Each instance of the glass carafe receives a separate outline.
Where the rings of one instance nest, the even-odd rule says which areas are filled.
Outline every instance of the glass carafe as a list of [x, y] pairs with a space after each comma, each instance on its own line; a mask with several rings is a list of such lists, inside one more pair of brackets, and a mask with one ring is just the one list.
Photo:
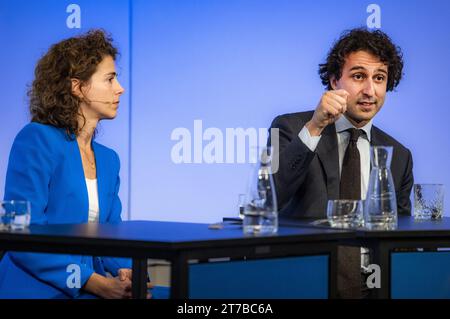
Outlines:
[[364, 206], [364, 215], [365, 227], [369, 229], [380, 229], [384, 230], [395, 229], [397, 226], [397, 209], [396, 194], [390, 167], [392, 157], [393, 147], [391, 146], [373, 146], [371, 149], [371, 163], [372, 167], [369, 181], [367, 194]]
[[276, 194], [271, 167], [272, 148], [268, 147], [258, 148], [256, 147], [251, 149], [252, 155], [250, 160], [252, 164], [251, 174], [249, 178], [244, 209], [243, 230], [244, 234], [272, 234], [277, 232], [278, 228], [278, 216]]

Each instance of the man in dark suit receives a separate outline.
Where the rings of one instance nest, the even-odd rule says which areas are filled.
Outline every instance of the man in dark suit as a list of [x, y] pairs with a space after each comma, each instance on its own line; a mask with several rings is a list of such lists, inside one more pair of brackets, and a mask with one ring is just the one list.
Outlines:
[[[326, 218], [327, 201], [331, 199], [365, 199], [370, 172], [370, 146], [376, 145], [393, 146], [391, 169], [395, 186], [398, 210], [398, 214], [410, 214], [411, 204], [409, 199], [413, 181], [411, 152], [390, 136], [371, 124], [372, 120], [383, 105], [387, 91], [392, 91], [398, 84], [402, 75], [403, 62], [400, 49], [394, 45], [388, 36], [379, 30], [371, 32], [364, 29], [353, 29], [343, 34], [330, 51], [325, 63], [320, 65], [319, 73], [323, 83], [327, 88], [314, 111], [282, 115], [275, 118], [271, 126], [278, 129], [279, 141], [270, 141], [276, 152], [279, 147], [279, 167], [274, 176], [280, 215], [298, 218]], [[341, 297], [360, 297], [361, 287], [359, 266], [361, 262], [359, 248], [338, 249], [338, 289]]]

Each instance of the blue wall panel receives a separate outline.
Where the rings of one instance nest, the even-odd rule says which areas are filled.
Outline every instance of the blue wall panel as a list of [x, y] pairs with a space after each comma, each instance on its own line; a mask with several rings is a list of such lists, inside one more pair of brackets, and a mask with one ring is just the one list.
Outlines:
[[[170, 153], [177, 142], [170, 138], [176, 128], [186, 128], [193, 134], [194, 120], [202, 120], [203, 129], [216, 128], [225, 133], [225, 128], [266, 128], [277, 114], [314, 109], [323, 91], [317, 71], [332, 43], [344, 29], [366, 25], [368, 1], [359, 1], [231, 0], [128, 0], [69, 1], [57, 0], [26, 1], [0, 0], [0, 66], [4, 76], [0, 80], [2, 99], [0, 106], [0, 196], [2, 196], [8, 154], [14, 136], [27, 121], [26, 85], [31, 82], [35, 62], [52, 43], [94, 27], [103, 27], [112, 33], [122, 53], [118, 62], [121, 80], [126, 89], [116, 121], [103, 122], [98, 139], [118, 151], [122, 162], [122, 186], [120, 194], [124, 205], [124, 217], [130, 211], [132, 219], [142, 219], [208, 222], [219, 220], [223, 216], [236, 214], [237, 195], [245, 190], [249, 167], [245, 163], [175, 164]], [[450, 128], [445, 122], [450, 113], [445, 101], [450, 100], [449, 77], [445, 70], [450, 69], [450, 35], [447, 24], [450, 13], [450, 1], [411, 0], [407, 1], [376, 1], [381, 9], [381, 26], [404, 51], [405, 75], [396, 92], [389, 93], [385, 105], [373, 122], [413, 150], [415, 181], [450, 184], [450, 173], [447, 167], [450, 157]], [[70, 29], [66, 26], [67, 6], [73, 2], [81, 7], [81, 29]], [[446, 196], [446, 207], [450, 207], [450, 196]], [[201, 140], [203, 148], [210, 142]]]
[[[175, 164], [171, 158], [171, 149], [177, 142], [170, 139], [172, 132], [181, 126], [193, 132], [194, 120], [202, 120], [203, 128], [214, 127], [224, 132], [226, 128], [267, 128], [274, 116], [284, 113], [314, 109], [324, 91], [316, 71], [333, 42], [344, 29], [366, 25], [367, 7], [371, 2], [363, 1], [254, 1], [220, 0], [204, 1], [156, 1], [138, 0], [133, 2], [132, 40], [133, 44], [133, 93], [131, 190], [132, 217], [140, 219], [210, 221], [220, 220], [222, 216], [236, 214], [237, 195], [245, 190], [248, 167], [243, 164]], [[449, 77], [445, 70], [450, 69], [450, 34], [446, 25], [450, 14], [450, 1], [376, 1], [381, 9], [381, 26], [404, 51], [405, 75], [396, 92], [388, 93], [384, 107], [373, 121], [413, 151], [416, 182], [450, 183], [450, 174], [447, 167], [450, 156], [449, 136], [450, 128], [445, 122], [450, 113], [445, 101], [450, 99]], [[204, 148], [210, 141], [203, 141]], [[446, 206], [450, 203], [447, 195]]]
[[[2, 121], [0, 128], [0, 195], [3, 199], [4, 185], [8, 156], [14, 137], [18, 132], [29, 120], [26, 91], [33, 78], [34, 68], [38, 59], [47, 51], [51, 44], [55, 43], [65, 38], [85, 32], [91, 28], [102, 28], [111, 33], [121, 54], [117, 62], [117, 69], [119, 73], [119, 80], [126, 89], [129, 87], [129, 0], [98, 0], [94, 1], [84, 0], [71, 1], [51, 0], [30, 1], [26, 0], [0, 0], [0, 42], [2, 46], [0, 53], [0, 68], [3, 74], [0, 80], [2, 99], [0, 106], [0, 117]], [[128, 146], [129, 116], [129, 96], [127, 90], [122, 97], [118, 115], [114, 121], [102, 122], [99, 128], [98, 141], [116, 150], [120, 156], [122, 168], [121, 173], [122, 183], [120, 193], [124, 210], [123, 218], [127, 218], [128, 204], [128, 159], [129, 150]], [[81, 10], [81, 28], [69, 28], [66, 21], [73, 11], [66, 12], [69, 4], [77, 4]]]

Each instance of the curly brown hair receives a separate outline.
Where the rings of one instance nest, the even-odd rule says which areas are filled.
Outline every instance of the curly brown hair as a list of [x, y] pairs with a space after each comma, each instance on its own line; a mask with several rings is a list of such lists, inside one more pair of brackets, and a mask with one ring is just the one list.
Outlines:
[[35, 70], [35, 77], [28, 92], [29, 100], [29, 109], [31, 116], [31, 121], [55, 126], [64, 129], [69, 137], [73, 134], [77, 135], [81, 129], [78, 120], [80, 116], [84, 119], [79, 107], [81, 99], [72, 93], [72, 79], [78, 79], [82, 86], [88, 84], [91, 77], [95, 72], [98, 65], [106, 56], [111, 56], [115, 61], [118, 51], [113, 45], [111, 36], [99, 29], [93, 29], [82, 35], [66, 39], [51, 46], [47, 53], [38, 61]]
[[330, 80], [333, 76], [338, 81], [342, 75], [342, 71], [345, 59], [350, 53], [358, 51], [366, 51], [378, 57], [380, 61], [387, 64], [388, 70], [387, 91], [392, 91], [399, 83], [402, 77], [403, 61], [401, 49], [393, 43], [389, 37], [384, 32], [377, 30], [371, 32], [364, 28], [357, 28], [344, 32], [341, 36], [334, 44], [329, 52], [325, 63], [319, 65], [319, 74], [323, 84], [330, 90], [332, 89]]

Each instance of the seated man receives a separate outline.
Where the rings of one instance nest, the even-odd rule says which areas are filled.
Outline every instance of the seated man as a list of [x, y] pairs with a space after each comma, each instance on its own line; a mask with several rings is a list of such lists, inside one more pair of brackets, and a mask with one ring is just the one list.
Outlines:
[[[409, 199], [413, 181], [411, 152], [393, 138], [372, 124], [373, 119], [384, 103], [386, 91], [392, 91], [399, 83], [402, 76], [403, 61], [400, 49], [394, 45], [386, 34], [378, 30], [371, 32], [364, 29], [353, 29], [342, 36], [331, 49], [325, 63], [320, 65], [319, 72], [322, 82], [327, 88], [314, 111], [287, 114], [276, 117], [270, 128], [279, 128], [279, 141], [270, 141], [275, 148], [279, 147], [279, 169], [274, 175], [280, 215], [301, 218], [326, 218], [327, 201], [331, 199], [365, 199], [370, 175], [370, 145], [394, 146], [391, 166], [399, 214], [410, 214], [411, 204]], [[360, 259], [359, 248], [345, 248], [338, 251], [338, 266], [342, 264], [345, 270], [341, 266], [338, 275], [338, 289], [341, 297], [360, 297], [361, 289], [359, 269]]]

